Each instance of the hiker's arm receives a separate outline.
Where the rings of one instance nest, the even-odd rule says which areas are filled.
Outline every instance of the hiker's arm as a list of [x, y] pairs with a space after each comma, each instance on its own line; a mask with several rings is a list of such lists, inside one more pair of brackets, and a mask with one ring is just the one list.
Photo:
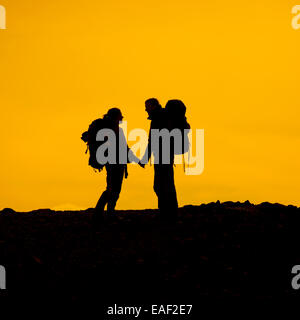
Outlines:
[[140, 162], [139, 158], [137, 158], [133, 152], [129, 147], [127, 144], [128, 163], [132, 163], [133, 162], [138, 163]]
[[139, 158], [137, 158], [133, 152], [129, 147], [126, 140], [123, 130], [120, 127], [119, 129], [119, 139], [120, 139], [119, 143], [123, 146], [125, 147], [126, 145], [127, 155], [127, 163], [131, 163], [133, 162], [138, 163], [140, 162]]
[[149, 160], [151, 157], [152, 152], [151, 147], [151, 128], [150, 130], [148, 140], [147, 148], [146, 149], [144, 155], [141, 160], [142, 165], [143, 164], [147, 164], [149, 161]]

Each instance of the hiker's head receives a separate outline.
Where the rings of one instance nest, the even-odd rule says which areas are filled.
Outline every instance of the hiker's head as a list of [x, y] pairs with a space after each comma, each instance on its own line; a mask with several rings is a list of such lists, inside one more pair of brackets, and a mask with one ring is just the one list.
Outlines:
[[152, 98], [145, 101], [145, 109], [149, 116], [148, 119], [152, 119], [153, 114], [158, 110], [162, 109], [162, 108], [159, 102], [156, 98]]
[[116, 108], [111, 108], [111, 110], [110, 108], [105, 116], [104, 114], [104, 118], [112, 122], [117, 124], [122, 121], [123, 117], [122, 113], [121, 113], [120, 109]]

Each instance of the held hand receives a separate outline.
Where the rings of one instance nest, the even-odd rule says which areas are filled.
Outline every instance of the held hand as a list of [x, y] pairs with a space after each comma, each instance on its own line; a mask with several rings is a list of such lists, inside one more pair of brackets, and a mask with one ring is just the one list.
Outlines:
[[145, 168], [145, 164], [143, 164], [140, 162], [139, 161], [138, 165], [143, 168]]

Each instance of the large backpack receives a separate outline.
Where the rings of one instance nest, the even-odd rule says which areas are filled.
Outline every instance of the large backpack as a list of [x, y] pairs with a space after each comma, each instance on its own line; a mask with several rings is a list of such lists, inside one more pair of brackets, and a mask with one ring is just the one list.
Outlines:
[[98, 131], [108, 126], [105, 120], [100, 118], [93, 121], [90, 125], [88, 131], [83, 132], [81, 138], [87, 145], [87, 147], [86, 154], [89, 150], [89, 165], [100, 172], [103, 168], [104, 166], [103, 164], [99, 164], [96, 158], [97, 149], [98, 149], [100, 145], [107, 141], [106, 140], [102, 141], [96, 141], [96, 138]]
[[166, 105], [165, 108], [166, 115], [168, 123], [168, 128], [169, 130], [178, 129], [181, 131], [182, 139], [182, 148], [177, 149], [179, 148], [174, 147], [174, 153], [175, 155], [184, 154], [189, 151], [190, 145], [189, 141], [188, 134], [190, 130], [190, 126], [188, 122], [187, 121], [185, 114], [186, 114], [186, 107], [182, 101], [180, 100], [169, 100]]

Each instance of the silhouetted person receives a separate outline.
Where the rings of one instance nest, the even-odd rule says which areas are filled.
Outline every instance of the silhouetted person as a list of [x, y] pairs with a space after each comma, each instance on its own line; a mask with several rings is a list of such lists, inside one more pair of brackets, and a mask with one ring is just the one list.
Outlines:
[[145, 107], [148, 114], [148, 119], [151, 121], [148, 144], [146, 151], [141, 161], [143, 163], [147, 163], [151, 157], [152, 152], [154, 156], [154, 190], [158, 198], [158, 206], [160, 213], [160, 217], [162, 220], [169, 221], [176, 219], [178, 212], [178, 205], [174, 177], [174, 172], [173, 168], [174, 160], [174, 154], [172, 144], [169, 151], [170, 153], [170, 159], [169, 164], [162, 164], [162, 143], [160, 139], [158, 150], [151, 150], [151, 129], [168, 129], [168, 121], [165, 109], [162, 108], [157, 99], [152, 98], [145, 101]]
[[[139, 159], [134, 155], [127, 145], [122, 129], [119, 128], [119, 123], [123, 118], [122, 114], [120, 110], [116, 108], [111, 108], [103, 118], [108, 129], [112, 129], [116, 136], [116, 164], [105, 164], [107, 175], [106, 181], [107, 183], [106, 190], [104, 191], [99, 199], [95, 208], [94, 221], [96, 223], [103, 221], [105, 207], [107, 204], [107, 214], [113, 214], [120, 194], [124, 175], [127, 179], [127, 164], [121, 164], [119, 160], [119, 142], [121, 139], [121, 143], [126, 144], [127, 152], [130, 151], [131, 155], [134, 162], [139, 163]], [[129, 161], [127, 156], [127, 163]]]

